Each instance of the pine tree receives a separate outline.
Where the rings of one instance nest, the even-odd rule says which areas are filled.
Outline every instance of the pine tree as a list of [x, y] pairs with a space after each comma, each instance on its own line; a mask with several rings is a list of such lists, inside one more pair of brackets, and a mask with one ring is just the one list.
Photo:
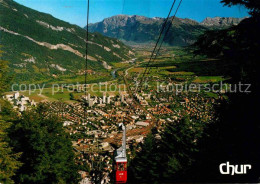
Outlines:
[[[130, 167], [130, 171], [133, 176], [135, 182], [139, 181], [140, 182], [156, 183], [159, 179], [159, 174], [157, 165], [160, 163], [158, 159], [158, 153], [156, 140], [153, 134], [151, 133], [152, 134], [148, 134], [144, 141], [143, 145], [141, 147], [141, 152], [137, 153], [137, 155], [135, 159], [131, 162]], [[130, 179], [132, 179], [131, 176]]]
[[178, 122], [167, 124], [163, 132], [160, 133], [161, 140], [155, 137], [159, 135], [154, 131], [146, 137], [142, 146], [141, 147], [142, 149], [133, 160], [130, 164], [130, 174], [135, 180], [131, 182], [159, 183], [166, 182], [174, 182], [178, 181], [178, 177], [190, 167], [193, 162], [194, 155], [198, 152], [197, 145], [198, 140], [202, 137], [205, 125], [199, 121], [195, 122], [190, 121], [191, 120], [187, 117]]
[[5, 131], [9, 128], [10, 124], [11, 123], [7, 123], [1, 120], [1, 115], [0, 118], [0, 161], [0, 183], [14, 183], [12, 179], [12, 178], [15, 174], [15, 172], [21, 165], [22, 164], [18, 161], [17, 160], [20, 156], [20, 154], [17, 154], [13, 153], [12, 149], [8, 143], [8, 138], [7, 131]]
[[[0, 60], [0, 183], [14, 183], [12, 179], [12, 178], [15, 174], [16, 170], [21, 166], [21, 162], [17, 161], [20, 156], [20, 153], [14, 153], [12, 148], [9, 144], [8, 129], [10, 127], [10, 123], [7, 123], [6, 120], [10, 119], [12, 114], [13, 113], [9, 103], [1, 99], [2, 97], [3, 92], [5, 92], [8, 87], [8, 85], [10, 81], [7, 75], [8, 69], [7, 62], [5, 61]], [[1, 58], [2, 51], [0, 51], [0, 56]]]
[[249, 9], [251, 14], [251, 15], [255, 16], [260, 14], [260, 4], [259, 0], [222, 0], [221, 2], [225, 5], [230, 7], [231, 6], [238, 5], [242, 5]]
[[24, 163], [17, 173], [19, 175], [15, 178], [17, 183], [35, 183], [39, 184], [44, 183], [77, 183], [79, 179], [78, 171], [74, 159], [74, 154], [71, 141], [70, 141], [69, 136], [64, 130], [61, 122], [55, 115], [47, 115], [46, 112], [45, 107], [40, 106], [38, 110], [25, 112], [19, 120], [14, 123], [12, 135], [13, 144], [16, 150], [23, 153], [20, 160]]
[[163, 172], [164, 177], [164, 181], [176, 181], [179, 175], [187, 170], [193, 162], [194, 155], [197, 151], [197, 144], [200, 138], [202, 137], [205, 124], [199, 121], [195, 122], [191, 121], [187, 116], [180, 121], [172, 124], [168, 124], [165, 129], [161, 136], [162, 137], [161, 142], [162, 146], [161, 147], [161, 153], [167, 153], [165, 157], [166, 157], [164, 164], [165, 166]]
[[[6, 61], [4, 61], [0, 59], [0, 95], [1, 97], [2, 93], [6, 91], [10, 82], [10, 76], [9, 78], [7, 74], [8, 72], [8, 64], [7, 66], [8, 62]], [[4, 52], [0, 50], [0, 57], [2, 56], [2, 52]], [[0, 47], [1, 49], [1, 44]]]

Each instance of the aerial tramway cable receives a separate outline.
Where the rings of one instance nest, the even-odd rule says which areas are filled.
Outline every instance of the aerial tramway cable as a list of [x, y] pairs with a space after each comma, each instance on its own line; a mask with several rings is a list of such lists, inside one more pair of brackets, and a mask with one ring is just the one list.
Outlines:
[[[160, 50], [163, 42], [165, 38], [165, 37], [169, 31], [178, 11], [180, 6], [182, 2], [182, 0], [180, 0], [179, 4], [173, 17], [172, 18], [171, 22], [168, 27], [163, 37], [158, 50], [157, 51], [155, 55], [155, 52], [157, 47], [161, 39], [161, 38], [166, 26], [173, 8], [176, 2], [176, 0], [174, 0], [174, 1], [167, 17], [163, 25], [159, 36], [155, 46], [153, 50], [152, 54], [145, 68], [145, 70], [141, 78], [140, 83], [137, 87], [136, 90], [137, 93], [140, 90], [138, 89], [142, 90], [142, 85], [145, 75], [150, 72], [150, 68], [149, 66], [152, 61], [153, 63], [159, 53]], [[149, 68], [149, 70], [147, 69]], [[147, 71], [148, 70], [148, 73]]]
[[[182, 2], [182, 0], [178, 3], [180, 4], [178, 6], [173, 17], [172, 18], [171, 22], [170, 22], [168, 27], [166, 31], [163, 39], [161, 43], [160, 42], [159, 50], [158, 48], [156, 55], [155, 53], [155, 57], [152, 62], [154, 62], [159, 53], [163, 43], [165, 40], [166, 36], [168, 33], [170, 29], [173, 24], [173, 22], [175, 18], [180, 6]], [[150, 66], [149, 69], [147, 73], [148, 74], [150, 72], [151, 68]], [[173, 38], [174, 40], [174, 37]]]
[[90, 3], [89, 1], [91, 0], [87, 0], [87, 25], [86, 29], [87, 33], [86, 34], [86, 49], [85, 64], [85, 74], [84, 89], [84, 97], [85, 95], [84, 102], [84, 121], [86, 121], [86, 111], [87, 101], [86, 103], [87, 89], [86, 91], [87, 87], [87, 78], [88, 62], [88, 57], [87, 59], [88, 53], [88, 48], [89, 32], [89, 9]]
[[145, 70], [142, 76], [141, 75], [140, 85], [138, 85], [136, 89], [137, 92], [139, 88], [139, 86], [141, 86], [142, 85], [143, 79], [148, 67], [149, 66], [151, 61], [153, 57], [159, 42], [161, 39], [162, 33], [163, 35], [164, 30], [169, 18], [173, 8], [175, 4], [176, 0], [174, 0], [174, 1], [169, 12], [167, 17], [163, 24], [159, 35], [154, 48], [152, 52], [151, 56], [145, 68]]

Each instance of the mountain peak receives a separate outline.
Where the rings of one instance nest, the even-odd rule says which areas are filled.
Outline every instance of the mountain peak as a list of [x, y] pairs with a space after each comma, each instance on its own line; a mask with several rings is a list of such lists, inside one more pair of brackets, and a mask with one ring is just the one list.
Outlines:
[[[135, 15], [117, 15], [112, 17], [107, 18], [100, 22], [90, 25], [89, 30], [92, 32], [98, 32], [104, 35], [126, 41], [126, 43], [148, 43], [156, 41], [158, 35], [161, 28], [166, 18], [154, 17], [152, 18], [143, 16]], [[243, 18], [218, 17], [212, 18], [208, 17], [201, 23], [196, 21], [188, 18], [181, 18], [175, 17], [172, 26], [171, 30], [167, 36], [165, 42], [171, 45], [183, 46], [184, 45], [189, 45], [195, 42], [198, 36], [202, 34], [207, 30], [212, 29], [220, 29], [238, 24]], [[172, 18], [170, 16], [170, 21]]]
[[247, 17], [242, 18], [238, 18], [226, 17], [218, 17], [210, 18], [212, 17], [208, 17], [204, 19], [201, 23], [201, 25], [208, 26], [209, 26], [226, 27], [235, 25], [239, 24], [242, 20], [246, 18]]

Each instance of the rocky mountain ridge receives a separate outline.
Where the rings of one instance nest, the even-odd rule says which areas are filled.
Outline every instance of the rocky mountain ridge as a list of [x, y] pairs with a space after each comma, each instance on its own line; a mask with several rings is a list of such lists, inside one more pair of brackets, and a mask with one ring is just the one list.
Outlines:
[[208, 17], [204, 19], [201, 23], [201, 25], [208, 26], [225, 27], [229, 27], [235, 25], [237, 25], [244, 19], [246, 18], [240, 18], [224, 17], [216, 17], [212, 18]]
[[[117, 15], [104, 19], [103, 21], [90, 25], [89, 28], [91, 32], [98, 32], [106, 36], [117, 38], [124, 41], [129, 42], [138, 42], [136, 43], [152, 42], [156, 40], [165, 18], [156, 17], [152, 18], [141, 16], [135, 15], [131, 16], [127, 15]], [[211, 18], [206, 18], [202, 23], [186, 18], [184, 19], [176, 17], [171, 28], [169, 33], [165, 41], [167, 44], [172, 45], [183, 46], [191, 44], [197, 39], [197, 37], [206, 31], [212, 29], [222, 29], [233, 25], [237, 25], [244, 18], [223, 18], [219, 17]]]

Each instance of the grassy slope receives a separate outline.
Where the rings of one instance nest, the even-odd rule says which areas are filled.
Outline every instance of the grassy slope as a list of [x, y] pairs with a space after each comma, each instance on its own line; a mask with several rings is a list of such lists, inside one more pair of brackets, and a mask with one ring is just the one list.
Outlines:
[[[3, 56], [4, 59], [9, 61], [11, 65], [10, 65], [16, 75], [16, 81], [37, 81], [56, 80], [52, 78], [52, 74], [60, 76], [65, 75], [68, 77], [75, 77], [76, 73], [84, 68], [85, 59], [70, 52], [59, 49], [57, 50], [51, 50], [45, 47], [37, 45], [37, 44], [23, 37], [1, 31], [1, 43], [5, 52]], [[79, 27], [57, 19], [47, 14], [38, 12], [10, 0], [4, 0], [0, 5], [1, 14], [0, 15], [0, 26], [1, 26], [7, 29], [32, 38], [37, 41], [50, 43], [54, 45], [59, 44], [64, 44], [69, 46], [78, 51], [84, 55], [85, 51], [85, 42], [82, 38], [86, 38], [86, 34], [85, 30]], [[129, 48], [115, 39], [105, 37], [100, 34], [90, 34], [90, 40], [111, 49], [110, 53], [100, 46], [93, 44], [89, 44], [89, 55], [96, 59], [98, 61], [89, 61], [89, 65], [90, 69], [103, 73], [107, 73], [100, 60], [102, 60], [112, 64], [124, 60], [129, 59]], [[68, 28], [75, 31], [70, 32], [66, 30], [60, 31], [56, 31], [43, 26], [36, 22], [37, 20], [45, 22], [55, 27], [59, 26], [60, 27]], [[68, 70], [63, 72], [49, 66], [52, 64], [57, 64]], [[29, 58], [34, 57], [36, 61], [35, 63], [24, 62], [24, 60]], [[114, 47], [113, 44], [117, 44], [121, 47], [119, 48]], [[114, 55], [113, 52], [120, 56], [120, 58]], [[22, 67], [17, 65], [21, 64], [25, 65]], [[97, 55], [102, 57], [102, 59], [98, 58]]]

